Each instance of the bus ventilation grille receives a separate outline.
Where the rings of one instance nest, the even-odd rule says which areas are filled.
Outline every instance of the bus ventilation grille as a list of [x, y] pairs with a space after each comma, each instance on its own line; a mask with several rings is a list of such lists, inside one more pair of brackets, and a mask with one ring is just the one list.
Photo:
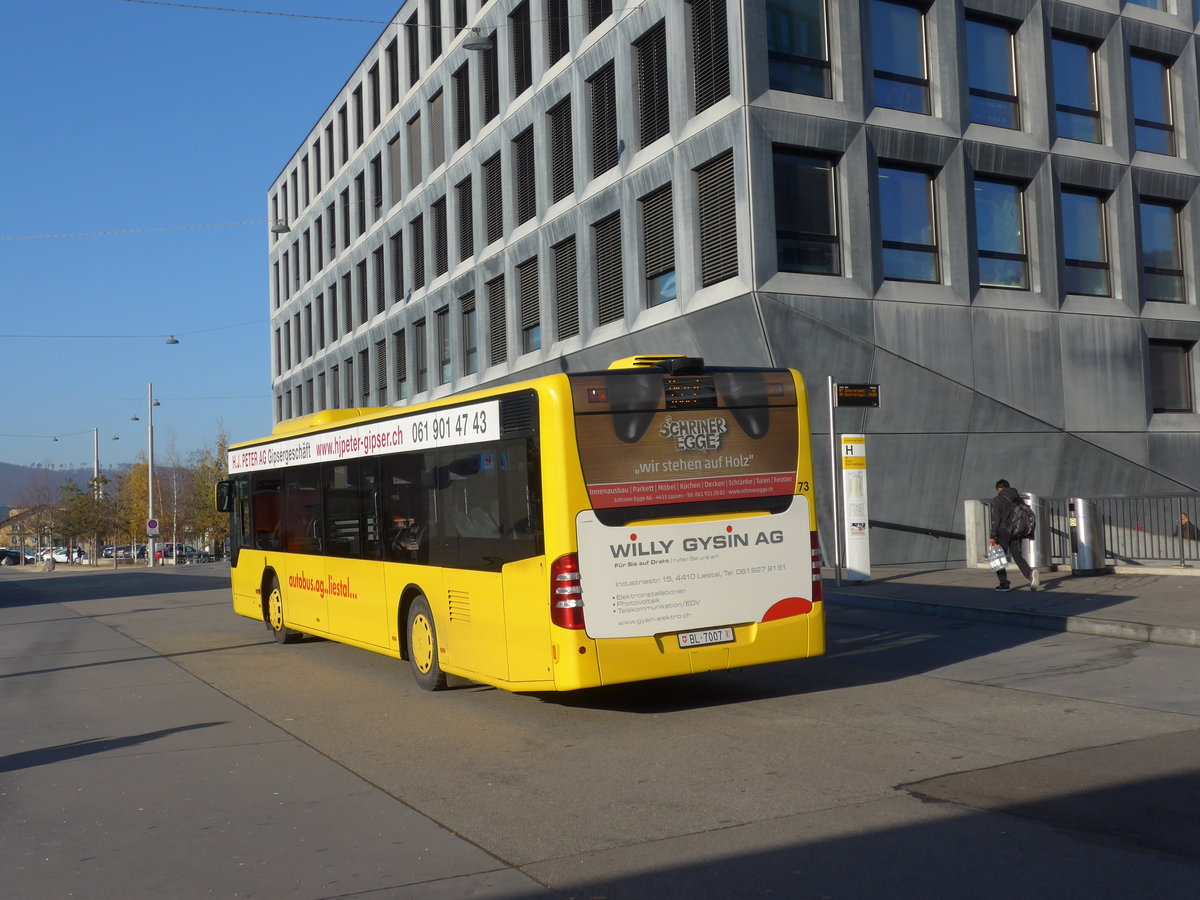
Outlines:
[[694, 377], [669, 377], [664, 380], [666, 405], [666, 409], [717, 409], [717, 397], [713, 379], [709, 376], [696, 376]]
[[504, 398], [501, 405], [501, 434], [505, 435], [515, 432], [526, 432], [531, 430], [535, 427], [536, 413], [535, 395], [530, 394], [524, 396]]

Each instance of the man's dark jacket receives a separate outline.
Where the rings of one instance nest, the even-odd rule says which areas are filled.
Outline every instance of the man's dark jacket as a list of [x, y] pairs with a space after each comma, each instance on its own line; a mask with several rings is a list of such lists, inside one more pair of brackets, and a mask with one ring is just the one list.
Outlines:
[[1008, 531], [1008, 522], [1013, 505], [1021, 501], [1016, 489], [1010, 486], [997, 493], [991, 504], [991, 521], [990, 538], [1003, 545], [1007, 545], [1011, 537]]

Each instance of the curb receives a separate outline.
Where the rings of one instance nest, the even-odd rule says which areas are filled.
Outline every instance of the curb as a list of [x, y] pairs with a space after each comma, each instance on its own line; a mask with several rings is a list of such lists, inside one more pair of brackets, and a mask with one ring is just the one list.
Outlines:
[[1067, 632], [1136, 641], [1194, 647], [1200, 647], [1200, 629], [1170, 626], [1162, 626], [1116, 620], [1016, 611], [984, 607], [971, 607], [838, 592], [825, 590], [824, 598], [848, 606], [948, 618], [1057, 632]]

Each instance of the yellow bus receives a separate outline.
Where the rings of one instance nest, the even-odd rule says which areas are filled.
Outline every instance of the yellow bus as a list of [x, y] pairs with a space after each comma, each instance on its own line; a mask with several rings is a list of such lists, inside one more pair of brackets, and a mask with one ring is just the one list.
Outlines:
[[230, 447], [228, 480], [218, 484], [217, 508], [230, 513], [233, 604], [237, 613], [264, 622], [281, 644], [312, 634], [407, 660], [421, 688], [442, 689], [449, 674], [513, 691], [569, 690], [815, 656], [824, 652], [824, 622], [806, 394], [801, 375], [790, 369], [709, 367], [699, 358], [665, 355], [629, 358], [600, 371], [556, 374], [404, 408], [330, 410], [280, 423], [270, 437]]

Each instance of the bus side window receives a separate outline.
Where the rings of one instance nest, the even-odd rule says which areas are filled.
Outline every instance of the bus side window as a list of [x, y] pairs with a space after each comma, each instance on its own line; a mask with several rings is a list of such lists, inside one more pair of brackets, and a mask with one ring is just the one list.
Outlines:
[[278, 477], [259, 477], [254, 480], [251, 504], [254, 539], [254, 546], [260, 549], [276, 550], [282, 548], [282, 518], [280, 484]]
[[322, 553], [323, 541], [323, 529], [319, 466], [313, 465], [298, 468], [289, 472], [285, 493], [286, 514], [285, 537], [287, 550], [291, 552], [317, 554]]
[[431, 520], [425, 499], [426, 494], [422, 486], [422, 471], [426, 454], [415, 452], [392, 457], [383, 462], [383, 517], [385, 536], [384, 550], [385, 558], [394, 561], [427, 563], [429, 559], [429, 529]]
[[328, 555], [351, 558], [378, 559], [380, 539], [376, 507], [378, 496], [378, 467], [374, 460], [352, 461], [327, 465], [323, 471], [325, 536]]

